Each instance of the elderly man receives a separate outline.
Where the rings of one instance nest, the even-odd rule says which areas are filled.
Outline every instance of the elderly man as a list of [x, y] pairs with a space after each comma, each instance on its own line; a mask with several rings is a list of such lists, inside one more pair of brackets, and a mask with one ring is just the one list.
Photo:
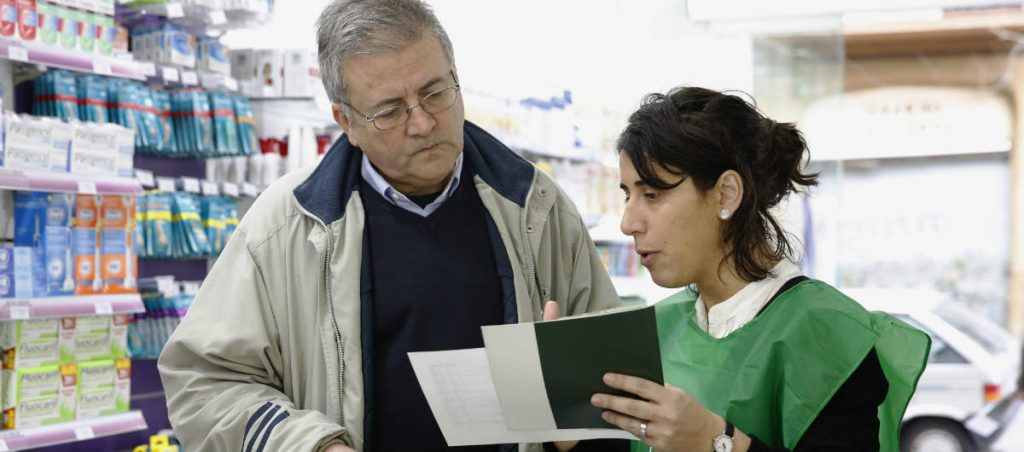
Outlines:
[[[620, 303], [576, 208], [554, 182], [482, 129], [464, 120], [464, 107], [451, 42], [430, 8], [417, 0], [337, 0], [325, 8], [318, 22], [318, 49], [324, 84], [334, 105], [334, 118], [345, 132], [317, 168], [290, 173], [267, 189], [252, 206], [204, 283], [189, 312], [161, 354], [159, 367], [167, 392], [171, 423], [187, 450], [274, 451], [371, 450], [439, 450], [447, 447], [408, 361], [407, 352], [482, 347], [480, 326], [541, 320], [544, 301], [555, 300], [567, 315], [612, 308]], [[471, 450], [515, 450], [515, 444]]]

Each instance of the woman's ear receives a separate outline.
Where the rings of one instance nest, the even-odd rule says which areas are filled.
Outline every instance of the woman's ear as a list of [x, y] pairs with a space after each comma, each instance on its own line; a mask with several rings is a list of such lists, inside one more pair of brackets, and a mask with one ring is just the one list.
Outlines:
[[741, 203], [744, 188], [742, 179], [738, 172], [734, 170], [726, 170], [719, 178], [715, 186], [715, 190], [718, 195], [718, 205], [719, 211], [718, 215], [720, 220], [725, 221], [729, 220], [739, 207]]

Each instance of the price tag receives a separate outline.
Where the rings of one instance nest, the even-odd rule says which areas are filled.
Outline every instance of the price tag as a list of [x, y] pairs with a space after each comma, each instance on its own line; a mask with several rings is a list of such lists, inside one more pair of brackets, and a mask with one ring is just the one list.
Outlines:
[[179, 3], [166, 3], [166, 14], [167, 18], [179, 18], [184, 16], [184, 12], [183, 5]]
[[155, 183], [153, 173], [147, 170], [136, 169], [134, 172], [137, 180], [145, 187], [153, 187]]
[[99, 61], [93, 61], [93, 68], [94, 72], [100, 75], [112, 75], [112, 70], [111, 63], [107, 61]]
[[30, 308], [27, 306], [10, 306], [10, 315], [11, 319], [18, 320], [22, 320], [30, 318]]
[[182, 84], [187, 85], [198, 85], [198, 74], [193, 71], [181, 71], [181, 80]]
[[176, 190], [175, 183], [173, 179], [162, 177], [157, 177], [157, 187], [160, 191], [165, 192], [175, 192]]
[[95, 438], [95, 434], [92, 428], [93, 427], [86, 426], [80, 427], [74, 429], [75, 436], [77, 440], [81, 441]]
[[161, 71], [163, 80], [166, 82], [178, 82], [180, 78], [179, 76], [179, 72], [176, 68], [168, 67], [163, 67]]
[[79, 181], [77, 185], [78, 185], [78, 193], [88, 195], [93, 195], [97, 194], [97, 190], [96, 183], [91, 181]]
[[241, 191], [245, 195], [254, 198], [258, 196], [258, 192], [257, 188], [253, 185], [248, 183], [243, 183]]
[[152, 77], [156, 76], [157, 72], [155, 64], [151, 62], [140, 62], [139, 67], [140, 67], [140, 71], [144, 76], [148, 77]]
[[17, 46], [11, 45], [8, 49], [8, 55], [11, 60], [24, 62], [28, 62], [28, 53], [27, 49]]
[[219, 196], [220, 192], [216, 183], [209, 181], [204, 181], [201, 182], [203, 194], [207, 196]]
[[222, 191], [226, 196], [237, 197], [239, 196], [239, 189], [237, 185], [232, 183], [224, 182], [222, 185]]
[[200, 184], [198, 179], [187, 177], [181, 177], [184, 192], [199, 194], [200, 192]]
[[97, 315], [109, 315], [113, 314], [113, 308], [111, 302], [99, 302], [95, 304], [95, 311]]
[[226, 89], [230, 91], [237, 91], [239, 87], [237, 80], [231, 77], [225, 77], [223, 82]]
[[183, 294], [193, 296], [197, 294], [200, 286], [198, 282], [181, 282], [181, 290]]
[[217, 10], [209, 12], [209, 19], [212, 25], [219, 25], [227, 23], [227, 18], [225, 12], [222, 10]]

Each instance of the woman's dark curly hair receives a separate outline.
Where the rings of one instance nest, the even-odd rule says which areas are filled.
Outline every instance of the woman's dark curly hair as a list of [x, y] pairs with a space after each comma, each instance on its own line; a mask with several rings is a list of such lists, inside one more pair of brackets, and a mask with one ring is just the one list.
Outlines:
[[[732, 257], [740, 277], [750, 282], [768, 277], [770, 269], [764, 263], [793, 258], [793, 248], [778, 222], [769, 211], [790, 193], [817, 184], [818, 173], [804, 173], [802, 161], [807, 145], [800, 132], [791, 123], [778, 123], [762, 115], [755, 106], [736, 96], [698, 87], [681, 87], [664, 94], [648, 94], [639, 109], [630, 116], [627, 126], [618, 139], [617, 150], [629, 157], [643, 182], [656, 189], [670, 189], [690, 178], [702, 194], [710, 190], [725, 171], [734, 170], [742, 177], [743, 193], [740, 206], [724, 227], [723, 242], [726, 252], [723, 263]], [[679, 180], [667, 181], [657, 176], [656, 167], [660, 167], [672, 174], [680, 176]]]

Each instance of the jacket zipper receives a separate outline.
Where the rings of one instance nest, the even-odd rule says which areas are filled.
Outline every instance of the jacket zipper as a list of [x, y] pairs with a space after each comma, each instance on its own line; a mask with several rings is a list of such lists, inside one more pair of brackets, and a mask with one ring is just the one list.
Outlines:
[[[521, 228], [524, 239], [527, 257], [528, 271], [533, 283], [534, 293], [540, 295], [540, 284], [537, 277], [535, 260], [531, 246], [530, 238], [527, 229], [527, 218], [528, 210], [524, 205], [524, 213], [521, 217]], [[541, 300], [541, 307], [547, 301], [545, 300]]]
[[338, 421], [339, 425], [344, 426], [344, 405], [343, 405], [345, 385], [344, 377], [345, 365], [345, 351], [342, 336], [336, 320], [335, 313], [330, 287], [330, 273], [329, 264], [333, 249], [333, 234], [329, 227], [321, 222], [321, 227], [323, 227], [328, 236], [323, 268], [324, 281], [325, 285], [324, 288], [336, 342], [338, 346], [338, 365], [339, 369], [338, 378], [339, 393], [338, 398]]

